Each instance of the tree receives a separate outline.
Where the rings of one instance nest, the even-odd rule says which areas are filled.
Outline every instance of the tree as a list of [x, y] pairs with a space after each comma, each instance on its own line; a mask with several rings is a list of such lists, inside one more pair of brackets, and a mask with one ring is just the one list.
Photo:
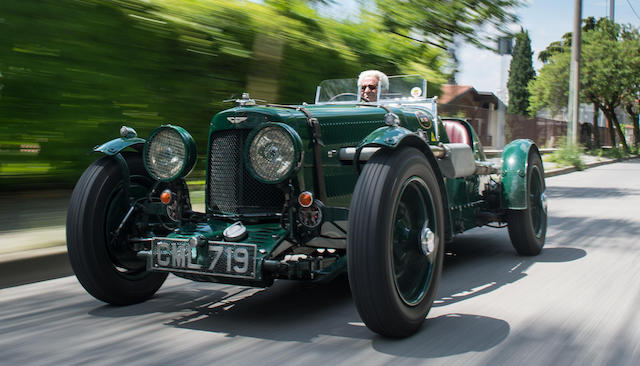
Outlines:
[[598, 21], [594, 30], [585, 33], [582, 52], [581, 89], [583, 95], [597, 103], [600, 109], [612, 124], [624, 149], [628, 151], [628, 147], [615, 111], [617, 107], [621, 105], [622, 99], [629, 91], [629, 82], [634, 76], [630, 67], [629, 50], [623, 45], [620, 26], [607, 19], [603, 18]]
[[633, 126], [634, 144], [636, 148], [640, 148], [640, 128], [639, 124], [640, 106], [640, 78], [637, 77], [640, 73], [640, 34], [637, 29], [624, 27], [622, 35], [625, 51], [629, 56], [629, 65], [631, 69], [631, 74], [637, 76], [631, 78], [628, 91], [622, 101], [623, 106], [633, 122]]
[[[587, 29], [584, 33], [581, 59], [582, 66], [580, 79], [581, 87], [581, 98], [597, 105], [597, 108], [603, 112], [612, 125], [610, 130], [614, 144], [616, 133], [624, 149], [628, 149], [615, 109], [621, 105], [625, 97], [629, 98], [633, 95], [632, 86], [638, 71], [634, 71], [634, 54], [638, 54], [638, 46], [626, 43], [624, 29], [604, 17], [595, 22], [585, 21]], [[542, 107], [556, 108], [564, 103], [567, 99], [564, 95], [568, 89], [568, 82], [559, 77], [561, 68], [569, 69], [566, 59], [568, 52], [563, 51], [571, 39], [565, 36], [565, 42], [558, 53], [553, 51], [552, 46], [558, 49], [554, 43], [547, 49], [551, 51], [547, 62], [540, 71], [539, 78], [531, 83], [529, 89], [532, 94], [530, 99], [531, 103], [529, 110], [532, 114]], [[594, 118], [594, 131], [597, 131], [597, 122]], [[560, 95], [564, 96], [560, 100], [553, 100]]]
[[452, 0], [445, 1], [433, 0], [407, 0], [403, 1], [391, 0], [377, 0], [376, 4], [382, 15], [382, 22], [389, 32], [406, 37], [418, 34], [428, 42], [445, 49], [454, 43], [454, 36], [460, 36], [463, 40], [483, 48], [491, 48], [486, 45], [495, 40], [491, 35], [482, 33], [477, 30], [484, 28], [493, 29], [504, 34], [510, 33], [507, 28], [508, 23], [516, 22], [517, 18], [512, 11], [524, 2], [520, 0]]
[[554, 55], [558, 53], [566, 52], [570, 51], [571, 43], [571, 37], [572, 33], [568, 32], [563, 35], [561, 41], [555, 41], [549, 44], [545, 50], [539, 52], [538, 59], [545, 64], [549, 62], [550, 58]]
[[[538, 59], [542, 62], [546, 64], [551, 57], [552, 56], [558, 53], [565, 52], [570, 52], [571, 48], [572, 32], [567, 32], [561, 36], [561, 41], [555, 41], [550, 43], [545, 50], [539, 52]], [[594, 30], [596, 26], [596, 21], [594, 17], [588, 17], [583, 20], [582, 32], [585, 32]]]
[[543, 66], [536, 79], [532, 79], [528, 85], [528, 90], [530, 94], [529, 105], [528, 110], [530, 115], [534, 116], [536, 112], [545, 107], [549, 108], [552, 114], [558, 113], [561, 109], [565, 107], [568, 99], [569, 70], [570, 60], [570, 54], [566, 52], [561, 52], [554, 55], [549, 58], [547, 63]]
[[[570, 53], [572, 40], [572, 32], [568, 32], [563, 34], [560, 41], [555, 41], [549, 44], [545, 50], [541, 51], [538, 55], [538, 59], [545, 64], [549, 63], [550, 59], [555, 55], [559, 53]], [[597, 101], [587, 95], [585, 100], [593, 104], [593, 115], [591, 132], [592, 134], [591, 147], [596, 148], [601, 147], [598, 123], [598, 113], [599, 109]], [[582, 32], [586, 32], [594, 30], [596, 26], [596, 21], [594, 17], [587, 17], [583, 22]], [[569, 64], [566, 65], [568, 76]], [[615, 137], [612, 133], [612, 141], [614, 141]], [[611, 128], [609, 132], [614, 132]]]
[[507, 87], [509, 91], [509, 101], [508, 112], [520, 115], [526, 115], [529, 104], [529, 98], [530, 94], [527, 88], [529, 81], [535, 78], [535, 72], [532, 65], [532, 58], [531, 41], [529, 37], [528, 32], [521, 29], [521, 32], [516, 35], [516, 40], [509, 71], [509, 78], [507, 83]]
[[639, 124], [640, 112], [640, 107], [639, 103], [638, 96], [634, 98], [628, 95], [623, 102], [625, 110], [629, 115], [633, 123], [633, 127], [634, 145], [636, 149], [640, 147], [640, 128]]

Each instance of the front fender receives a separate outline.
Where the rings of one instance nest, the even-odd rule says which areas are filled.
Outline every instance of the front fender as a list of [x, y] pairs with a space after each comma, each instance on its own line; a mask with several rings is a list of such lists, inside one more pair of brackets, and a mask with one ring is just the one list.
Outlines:
[[[356, 148], [356, 152], [354, 158], [354, 163], [359, 173], [360, 170], [360, 156], [364, 147], [377, 147], [394, 150], [401, 146], [409, 145], [415, 147], [424, 152], [428, 159], [433, 162], [436, 161], [426, 141], [411, 131], [405, 128], [397, 126], [383, 126], [373, 131], [364, 139], [360, 143]], [[438, 170], [435, 165], [434, 169]]]
[[503, 208], [522, 210], [527, 208], [527, 174], [529, 155], [533, 153], [539, 154], [539, 150], [533, 141], [526, 139], [518, 139], [508, 144], [504, 149], [502, 155], [503, 164], [502, 165], [502, 204]]
[[399, 145], [402, 139], [409, 135], [414, 135], [411, 131], [405, 128], [396, 126], [383, 126], [370, 133], [356, 148], [359, 150], [367, 146], [375, 146], [386, 147], [394, 149]]
[[93, 148], [93, 152], [101, 152], [107, 155], [115, 155], [117, 154], [126, 148], [132, 146], [139, 144], [143, 144], [147, 141], [143, 138], [133, 137], [127, 138], [121, 137], [104, 143]]

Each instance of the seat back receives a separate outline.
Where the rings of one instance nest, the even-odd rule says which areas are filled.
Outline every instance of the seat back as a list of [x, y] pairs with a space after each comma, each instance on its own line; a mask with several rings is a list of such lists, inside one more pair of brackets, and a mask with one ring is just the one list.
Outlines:
[[462, 123], [458, 121], [450, 120], [444, 120], [443, 122], [446, 131], [449, 138], [450, 143], [463, 143], [472, 146], [472, 142], [468, 131]]

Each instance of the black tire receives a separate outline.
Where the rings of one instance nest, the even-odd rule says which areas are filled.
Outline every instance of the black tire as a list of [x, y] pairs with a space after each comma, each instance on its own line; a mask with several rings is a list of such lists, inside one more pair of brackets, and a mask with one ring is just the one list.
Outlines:
[[527, 208], [523, 210], [509, 210], [506, 217], [507, 219], [509, 235], [513, 246], [519, 255], [526, 256], [532, 256], [540, 253], [544, 245], [547, 227], [546, 188], [544, 178], [544, 172], [542, 162], [538, 153], [532, 151], [528, 158], [526, 190], [527, 194]]
[[[422, 325], [435, 297], [442, 269], [444, 246], [444, 213], [443, 202], [436, 175], [423, 153], [411, 147], [395, 151], [380, 151], [365, 166], [355, 188], [350, 208], [347, 254], [349, 280], [355, 304], [362, 319], [368, 328], [382, 335], [392, 337], [404, 337], [414, 334]], [[426, 227], [434, 235], [429, 247], [423, 239]]]
[[[129, 248], [122, 238], [127, 234], [119, 236], [119, 240], [109, 240], [109, 233], [114, 232], [129, 208], [127, 200], [123, 194], [123, 174], [120, 166], [114, 157], [105, 156], [89, 166], [79, 179], [72, 194], [67, 216], [67, 244], [69, 259], [74, 272], [80, 283], [91, 295], [100, 300], [115, 305], [129, 305], [147, 300], [159, 289], [167, 277], [167, 273], [153, 273], [146, 271], [145, 260], [136, 256], [136, 252]], [[125, 154], [129, 168], [131, 180], [130, 194], [135, 197], [141, 197], [147, 193], [152, 183], [143, 166], [142, 159], [139, 154]]]

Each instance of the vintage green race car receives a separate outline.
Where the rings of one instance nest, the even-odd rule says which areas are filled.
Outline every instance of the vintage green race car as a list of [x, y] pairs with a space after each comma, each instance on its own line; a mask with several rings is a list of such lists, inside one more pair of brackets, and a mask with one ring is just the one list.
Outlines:
[[438, 117], [436, 99], [426, 98], [426, 80], [417, 76], [390, 77], [388, 90], [379, 91], [376, 103], [360, 103], [356, 79], [328, 80], [319, 85], [314, 105], [258, 105], [245, 93], [235, 107], [216, 114], [210, 124], [207, 151], [205, 212], [193, 212], [185, 177], [193, 168], [197, 158], [194, 140], [185, 129], [170, 124], [156, 128], [145, 141], [129, 127], [121, 128], [121, 137], [93, 149], [106, 154], [87, 168], [74, 189], [67, 217], [67, 242], [70, 261], [78, 280], [91, 295], [107, 303], [123, 305], [146, 301], [160, 288], [169, 273], [192, 280], [265, 287], [278, 279], [328, 281], [347, 271], [354, 301], [366, 326], [385, 336], [402, 337], [418, 331], [433, 303], [442, 270], [445, 244], [466, 230], [483, 225], [507, 226], [514, 248], [520, 255], [537, 255], [545, 241], [547, 218], [544, 172], [538, 147], [530, 140], [515, 140], [504, 148], [502, 167], [486, 161], [481, 145], [469, 123], [460, 119]]

